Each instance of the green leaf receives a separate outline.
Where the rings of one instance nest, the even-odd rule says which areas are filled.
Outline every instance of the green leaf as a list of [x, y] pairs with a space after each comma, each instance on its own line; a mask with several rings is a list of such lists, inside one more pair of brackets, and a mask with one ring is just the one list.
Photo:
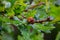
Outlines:
[[60, 40], [60, 33], [59, 31], [56, 37], [56, 40]]
[[33, 28], [37, 30], [38, 32], [40, 30], [41, 32], [41, 30], [46, 32], [53, 29], [54, 27], [55, 29], [55, 27], [49, 24], [47, 24], [47, 26], [42, 25], [44, 24], [35, 23], [33, 26]]
[[51, 5], [50, 13], [49, 13], [51, 17], [52, 15], [55, 19], [52, 21], [55, 22], [60, 21], [60, 17], [59, 19], [60, 15], [60, 10], [59, 12], [60, 8], [60, 7], [56, 7], [53, 5]]
[[28, 11], [25, 15], [27, 16], [25, 17], [34, 17], [36, 13], [36, 10], [32, 10]]
[[12, 36], [8, 34], [4, 33], [3, 32], [2, 39], [3, 40], [14, 40]]

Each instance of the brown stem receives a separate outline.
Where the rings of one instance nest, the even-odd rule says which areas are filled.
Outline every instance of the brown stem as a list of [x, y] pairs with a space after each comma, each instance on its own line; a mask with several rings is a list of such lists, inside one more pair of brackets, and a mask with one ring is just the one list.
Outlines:
[[48, 21], [53, 21], [49, 19], [51, 18], [49, 16], [47, 19], [43, 20], [36, 20], [35, 23], [42, 23]]
[[29, 7], [26, 11], [25, 9], [24, 12], [26, 12], [30, 9], [32, 9], [38, 6], [46, 4], [43, 2], [41, 2], [37, 4]]
[[39, 3], [28, 8], [28, 9], [32, 9], [38, 6], [46, 4], [43, 2], [41, 2]]
[[17, 36], [20, 35], [22, 36], [20, 31], [18, 30], [17, 26], [13, 25], [15, 24], [10, 24], [14, 29], [14, 35], [13, 36], [15, 40], [17, 40]]

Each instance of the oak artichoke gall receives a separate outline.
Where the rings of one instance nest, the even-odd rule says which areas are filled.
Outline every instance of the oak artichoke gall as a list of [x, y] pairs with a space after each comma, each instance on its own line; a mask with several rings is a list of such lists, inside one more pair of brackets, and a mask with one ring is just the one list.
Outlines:
[[33, 17], [28, 17], [27, 20], [29, 23], [34, 24], [34, 20], [35, 21]]

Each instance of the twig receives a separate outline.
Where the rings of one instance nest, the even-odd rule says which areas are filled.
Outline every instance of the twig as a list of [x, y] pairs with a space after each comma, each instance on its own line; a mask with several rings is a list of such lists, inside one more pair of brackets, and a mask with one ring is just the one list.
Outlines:
[[38, 6], [46, 4], [43, 2], [41, 2], [37, 4], [29, 7], [26, 11], [25, 9], [24, 12], [27, 12], [29, 9], [33, 9]]
[[9, 24], [14, 28], [14, 36], [15, 40], [17, 40], [17, 36], [19, 35], [23, 36], [22, 35], [18, 28], [16, 28], [18, 27], [13, 24]]
[[43, 20], [36, 20], [35, 23], [42, 23], [48, 21], [52, 21], [49, 16], [47, 19]]

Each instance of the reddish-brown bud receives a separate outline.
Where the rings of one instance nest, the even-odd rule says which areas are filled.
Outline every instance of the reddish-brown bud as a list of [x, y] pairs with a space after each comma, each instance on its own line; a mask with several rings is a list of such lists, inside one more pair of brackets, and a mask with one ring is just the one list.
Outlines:
[[34, 22], [34, 18], [32, 17], [28, 17], [27, 20], [29, 23], [33, 24]]

